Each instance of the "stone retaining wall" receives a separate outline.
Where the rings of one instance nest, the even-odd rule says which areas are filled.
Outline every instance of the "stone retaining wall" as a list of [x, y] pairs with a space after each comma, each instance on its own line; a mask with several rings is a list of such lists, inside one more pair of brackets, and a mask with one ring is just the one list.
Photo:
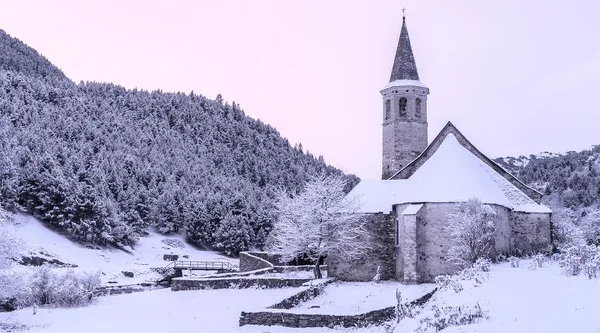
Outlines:
[[300, 328], [315, 327], [327, 327], [332, 328], [337, 326], [348, 327], [365, 327], [376, 324], [381, 324], [395, 318], [395, 307], [391, 307], [373, 311], [364, 314], [354, 315], [332, 315], [310, 314], [300, 314], [285, 312], [242, 312], [240, 318], [239, 326], [252, 325], [280, 326]]
[[320, 295], [322, 291], [328, 284], [332, 283], [336, 279], [329, 279], [325, 280], [322, 280], [322, 282], [316, 282], [316, 284], [309, 287], [309, 289], [304, 290], [294, 295], [289, 297], [278, 303], [268, 307], [268, 308], [273, 309], [289, 309], [294, 307], [301, 303], [305, 302], [316, 297]]
[[[244, 252], [240, 252], [239, 256], [239, 260], [240, 264], [239, 269], [240, 272], [244, 272], [253, 271], [273, 267], [274, 265], [273, 263], [263, 258], [257, 253]], [[266, 257], [266, 255], [262, 255]]]
[[124, 294], [128, 294], [138, 292], [147, 291], [164, 288], [164, 287], [149, 283], [140, 283], [142, 284], [128, 285], [102, 286], [95, 289], [93, 293], [95, 297], [115, 295]]
[[244, 277], [238, 278], [233, 277], [229, 278], [220, 278], [198, 279], [177, 278], [172, 280], [171, 291], [192, 290], [217, 289], [239, 289], [252, 288], [271, 289], [291, 287], [300, 287], [305, 283], [311, 281], [311, 279], [296, 279], [274, 278], [250, 278]]
[[[365, 327], [380, 324], [393, 319], [396, 317], [396, 307], [394, 306], [355, 315], [336, 315], [314, 314], [301, 314], [286, 312], [242, 312], [240, 316], [239, 326], [252, 325], [279, 326], [300, 328], [315, 327], [327, 327], [332, 328], [337, 326], [348, 327]], [[421, 306], [429, 300], [437, 290], [437, 288], [418, 299], [408, 303], [409, 306]]]

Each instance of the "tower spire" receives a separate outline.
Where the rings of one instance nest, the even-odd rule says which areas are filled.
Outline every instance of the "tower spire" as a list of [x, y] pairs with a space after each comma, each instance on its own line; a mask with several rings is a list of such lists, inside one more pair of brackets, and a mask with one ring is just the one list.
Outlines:
[[399, 40], [394, 60], [394, 62], [390, 78], [390, 82], [398, 80], [419, 80], [419, 78], [416, 63], [413, 54], [405, 18], [405, 8], [402, 9], [403, 15], [403, 21]]

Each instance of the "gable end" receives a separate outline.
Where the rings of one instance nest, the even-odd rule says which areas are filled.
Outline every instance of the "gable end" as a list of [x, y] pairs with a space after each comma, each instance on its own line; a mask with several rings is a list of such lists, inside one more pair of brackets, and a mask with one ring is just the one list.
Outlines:
[[419, 169], [437, 150], [448, 134], [452, 133], [460, 144], [499, 174], [537, 203], [540, 203], [543, 195], [539, 192], [524, 184], [506, 170], [483, 154], [472, 144], [468, 140], [451, 122], [448, 122], [427, 148], [415, 159], [399, 171], [390, 177], [389, 180], [407, 179]]

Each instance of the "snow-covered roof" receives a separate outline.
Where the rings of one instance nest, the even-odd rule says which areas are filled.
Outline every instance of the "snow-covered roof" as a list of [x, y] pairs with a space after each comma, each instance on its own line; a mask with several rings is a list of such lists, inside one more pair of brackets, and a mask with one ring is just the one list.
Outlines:
[[361, 205], [361, 212], [368, 213], [382, 212], [387, 213], [391, 212], [393, 205], [406, 203], [443, 202], [463, 202], [475, 197], [488, 204], [497, 204], [517, 211], [547, 213], [551, 212], [550, 208], [537, 203], [495, 170], [459, 143], [454, 134], [450, 133], [444, 139], [432, 156], [407, 179], [391, 180], [363, 180], [348, 194], [348, 198], [356, 198]]
[[401, 215], [416, 215], [419, 211], [422, 208], [423, 204], [410, 204], [402, 211]]
[[414, 86], [418, 87], [427, 88], [421, 81], [417, 80], [414, 80], [404, 79], [402, 80], [396, 80], [391, 82], [382, 89], [383, 90], [393, 87], [410, 86]]

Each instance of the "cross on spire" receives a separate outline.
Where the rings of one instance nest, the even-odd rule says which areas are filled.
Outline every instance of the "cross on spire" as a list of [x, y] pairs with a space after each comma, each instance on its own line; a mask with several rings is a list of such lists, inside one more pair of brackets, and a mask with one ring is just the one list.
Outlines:
[[403, 18], [406, 16], [405, 13], [406, 10], [403, 6], [402, 10]]

